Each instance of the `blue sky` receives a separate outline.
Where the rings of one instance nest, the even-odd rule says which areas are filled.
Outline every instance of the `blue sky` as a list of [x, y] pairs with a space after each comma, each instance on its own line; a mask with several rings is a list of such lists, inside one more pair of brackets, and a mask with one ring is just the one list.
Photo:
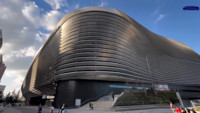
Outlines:
[[[200, 7], [200, 1], [198, 0], [125, 0], [127, 1], [121, 0], [70, 0], [72, 1], [67, 1], [67, 5], [63, 7], [62, 7], [58, 10], [62, 12], [67, 9], [70, 12], [80, 8], [91, 6], [102, 6], [114, 8], [119, 10], [125, 13], [144, 26], [150, 30], [158, 34], [175, 40], [184, 43], [193, 49], [198, 53], [200, 53], [200, 50], [198, 44], [200, 41], [199, 35], [200, 29], [200, 11], [184, 11], [181, 9], [185, 6], [191, 5], [195, 5]], [[36, 4], [44, 9], [44, 11], [48, 11], [52, 10], [51, 6], [46, 3], [45, 1], [39, 0], [34, 0]], [[78, 8], [74, 8], [77, 7], [78, 5]]]
[[200, 7], [200, 0], [0, 0], [0, 27], [3, 31], [3, 46], [0, 51], [3, 55], [5, 64], [7, 65], [7, 69], [0, 83], [6, 85], [5, 94], [15, 89], [20, 89], [23, 80], [32, 61], [38, 50], [44, 43], [61, 18], [67, 14], [77, 9], [90, 6], [101, 6], [114, 8], [119, 10], [123, 12], [151, 31], [155, 33], [163, 36], [183, 43], [189, 46], [195, 51], [200, 54], [200, 11], [183, 11], [182, 8], [188, 5], [195, 5]]

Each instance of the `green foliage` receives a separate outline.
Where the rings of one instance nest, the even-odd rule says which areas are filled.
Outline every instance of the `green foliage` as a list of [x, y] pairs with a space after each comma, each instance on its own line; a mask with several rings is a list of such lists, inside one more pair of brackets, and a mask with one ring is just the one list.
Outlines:
[[129, 91], [125, 92], [118, 100], [117, 99], [116, 106], [122, 106], [137, 105], [154, 104], [169, 104], [170, 102], [177, 103], [178, 101], [178, 100], [176, 96], [175, 92], [169, 91], [160, 91], [156, 92], [156, 94], [151, 90], [150, 90], [146, 92], [146, 95], [145, 92], [139, 91]]
[[5, 97], [3, 101], [7, 103], [16, 103], [21, 102], [19, 97], [20, 91], [20, 89], [17, 93], [17, 95], [15, 90], [14, 89], [12, 93], [9, 92]]
[[176, 93], [172, 91], [159, 91], [158, 93], [157, 91], [157, 96], [162, 98], [165, 102], [166, 103], [172, 102], [173, 103], [178, 103], [178, 100], [176, 96]]
[[10, 97], [6, 97], [4, 101], [7, 103], [14, 103], [15, 101], [14, 97], [12, 96], [8, 96]]

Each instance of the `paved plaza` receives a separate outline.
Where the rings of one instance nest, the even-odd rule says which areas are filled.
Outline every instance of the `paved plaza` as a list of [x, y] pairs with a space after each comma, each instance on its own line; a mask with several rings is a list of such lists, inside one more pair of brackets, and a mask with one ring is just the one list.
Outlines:
[[[66, 113], [171, 113], [170, 109], [165, 108], [161, 109], [153, 109], [139, 110], [123, 111], [119, 111], [103, 110], [93, 110], [85, 109], [79, 108], [81, 109], [68, 109]], [[2, 113], [37, 113], [37, 109], [36, 105], [35, 107], [30, 106], [28, 107], [14, 107], [16, 108], [12, 107], [6, 108], [5, 109]], [[50, 113], [50, 108], [43, 108], [43, 109], [42, 113]], [[57, 108], [54, 112], [55, 113], [59, 112], [58, 111]]]

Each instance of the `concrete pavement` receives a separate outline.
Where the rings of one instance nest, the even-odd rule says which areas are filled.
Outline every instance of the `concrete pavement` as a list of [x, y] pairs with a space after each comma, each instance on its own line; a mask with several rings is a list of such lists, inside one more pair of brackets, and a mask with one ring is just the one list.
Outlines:
[[[102, 110], [91, 110], [87, 109], [79, 108], [77, 109], [69, 109], [68, 108], [67, 113], [172, 113], [170, 109], [169, 108], [157, 109], [153, 109], [139, 110], [123, 111], [118, 111]], [[5, 108], [4, 112], [1, 113], [37, 113], [38, 108], [35, 106], [26, 106], [24, 107], [17, 107], [13, 108], [9, 107], [10, 108]], [[50, 113], [50, 108], [44, 107], [42, 113]], [[56, 113], [58, 112], [58, 109], [57, 109], [53, 112]]]
[[112, 107], [112, 110], [117, 111], [125, 111], [136, 110], [140, 110], [143, 109], [141, 110], [150, 109], [157, 109], [157, 108], [161, 109], [166, 108], [164, 109], [169, 109], [170, 108], [169, 105], [159, 104], [151, 104], [147, 105], [139, 105], [125, 106], [116, 106]]
[[12, 108], [5, 108], [3, 112], [0, 113], [22, 113], [22, 112], [16, 109]]
[[[0, 113], [37, 113], [38, 111], [37, 107], [33, 107], [32, 106], [28, 107], [10, 107], [4, 108], [4, 111]], [[42, 113], [50, 113], [50, 110], [45, 108]]]

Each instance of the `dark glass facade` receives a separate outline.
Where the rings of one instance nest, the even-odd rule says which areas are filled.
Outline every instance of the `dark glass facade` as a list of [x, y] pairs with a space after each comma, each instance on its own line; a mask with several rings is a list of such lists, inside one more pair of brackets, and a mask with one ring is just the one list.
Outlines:
[[[27, 74], [22, 86], [22, 90], [23, 94], [28, 101], [31, 97], [44, 95], [55, 95], [55, 103], [60, 104], [65, 103], [73, 107], [73, 100], [67, 100], [60, 102], [61, 96], [64, 91], [69, 96], [73, 94], [74, 95], [73, 99], [80, 98], [84, 98], [85, 102], [99, 97], [105, 94], [102, 92], [100, 96], [96, 93], [96, 84], [100, 83], [99, 88], [105, 89], [101, 91], [109, 93], [111, 91], [107, 86], [110, 84], [116, 84], [121, 83], [121, 84], [138, 82], [146, 84], [162, 84], [190, 86], [199, 86], [200, 76], [199, 78], [200, 70], [200, 56], [187, 46], [178, 42], [155, 34], [148, 30], [125, 14], [115, 9], [98, 7], [91, 7], [85, 8], [73, 12], [65, 16], [59, 23], [44, 45], [39, 51], [32, 64]], [[91, 85], [95, 86], [88, 91], [93, 96], [85, 97], [86, 93], [74, 93], [73, 91], [78, 92], [82, 88], [86, 90]], [[75, 81], [73, 86], [71, 81]], [[71, 84], [70, 88], [67, 84]], [[83, 81], [88, 81], [87, 84]], [[64, 84], [67, 86], [60, 86]], [[69, 89], [72, 87], [75, 89]]]

